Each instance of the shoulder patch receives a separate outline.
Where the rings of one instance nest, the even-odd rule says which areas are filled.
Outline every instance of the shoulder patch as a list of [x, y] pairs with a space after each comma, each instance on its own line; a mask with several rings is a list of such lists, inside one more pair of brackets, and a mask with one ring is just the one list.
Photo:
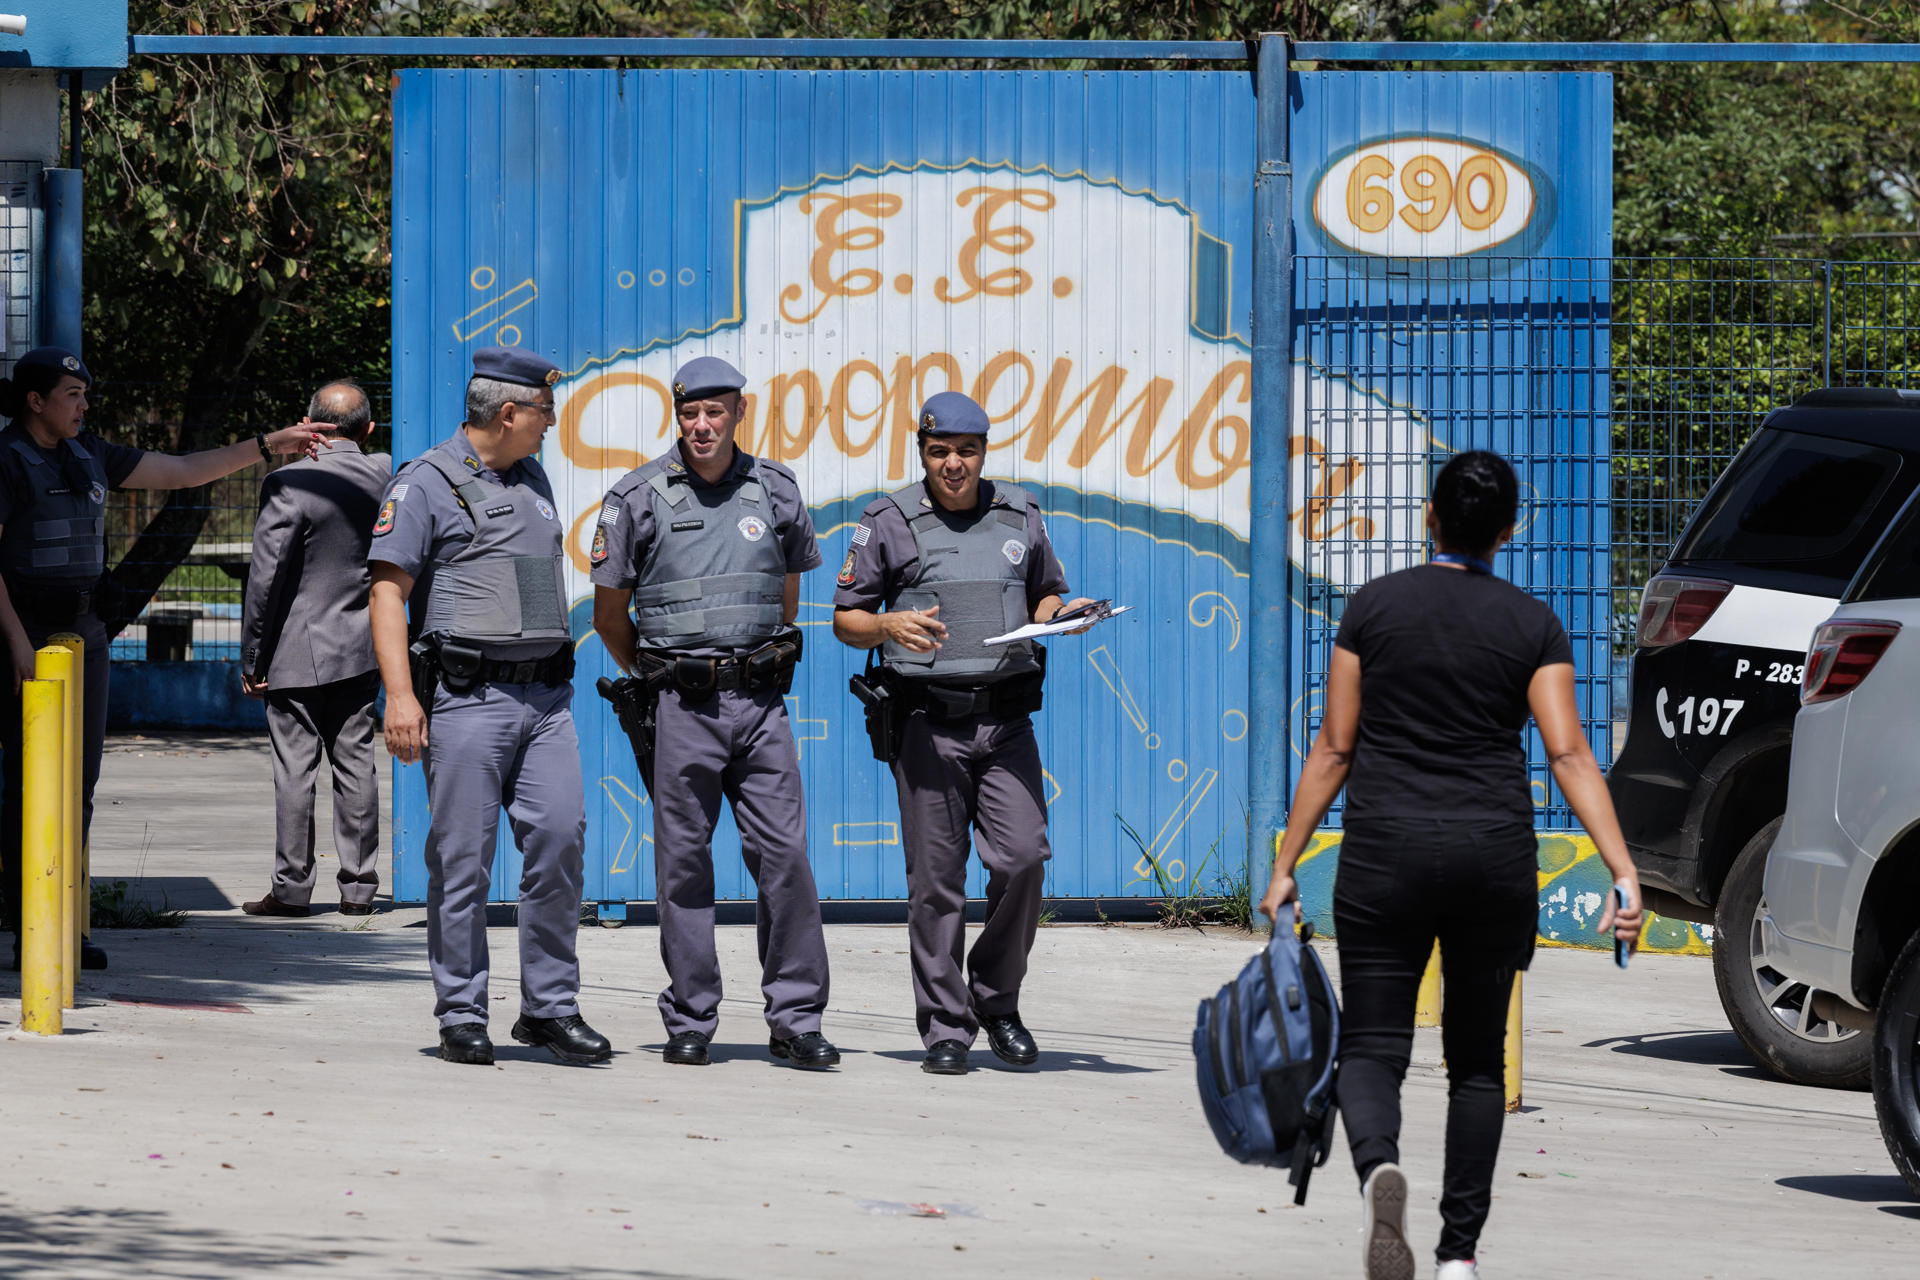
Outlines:
[[602, 522], [596, 526], [590, 553], [590, 559], [595, 565], [604, 561], [609, 553], [606, 524]]
[[621, 504], [608, 500], [603, 503], [598, 519], [598, 523], [603, 526], [610, 526], [617, 523], [623, 508]]
[[865, 544], [869, 541], [871, 534], [871, 528], [864, 524], [857, 524], [851, 538], [851, 545], [856, 548]]
[[397, 499], [389, 496], [382, 508], [372, 531], [375, 536], [383, 535], [389, 532], [393, 526]]
[[841, 586], [852, 586], [855, 580], [855, 565], [858, 552], [856, 547], [850, 547], [842, 566], [836, 578], [836, 582]]
[[410, 488], [410, 484], [403, 482], [394, 485], [389, 495], [394, 502], [399, 502], [404, 500]]

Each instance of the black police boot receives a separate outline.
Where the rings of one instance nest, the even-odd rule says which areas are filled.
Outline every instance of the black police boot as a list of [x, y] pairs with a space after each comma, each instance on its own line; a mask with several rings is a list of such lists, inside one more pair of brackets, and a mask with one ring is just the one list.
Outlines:
[[108, 968], [108, 956], [104, 950], [89, 939], [83, 937], [81, 945], [81, 969], [86, 970], [104, 970]]
[[921, 1068], [924, 1072], [932, 1074], [955, 1075], [966, 1074], [969, 1069], [967, 1044], [957, 1040], [945, 1040], [934, 1043], [927, 1051]]
[[1021, 1021], [1018, 1013], [1004, 1016], [981, 1018], [982, 1030], [986, 1032], [992, 1052], [1001, 1060], [1011, 1065], [1023, 1067], [1035, 1065], [1040, 1054], [1036, 1043]]
[[824, 1070], [840, 1064], [840, 1052], [820, 1032], [807, 1032], [786, 1040], [776, 1036], [770, 1038], [769, 1051], [774, 1058], [788, 1061], [796, 1068], [811, 1070]]
[[561, 1061], [576, 1064], [589, 1064], [609, 1061], [612, 1056], [611, 1044], [605, 1037], [596, 1032], [577, 1014], [551, 1018], [540, 1018], [522, 1014], [511, 1029], [511, 1036], [521, 1043], [536, 1047], [544, 1046]]
[[704, 1066], [709, 1064], [709, 1037], [703, 1033], [690, 1031], [671, 1036], [663, 1052], [663, 1059], [667, 1064]]
[[439, 1058], [449, 1062], [477, 1065], [491, 1065], [494, 1061], [494, 1046], [489, 1038], [484, 1023], [468, 1022], [441, 1028]]

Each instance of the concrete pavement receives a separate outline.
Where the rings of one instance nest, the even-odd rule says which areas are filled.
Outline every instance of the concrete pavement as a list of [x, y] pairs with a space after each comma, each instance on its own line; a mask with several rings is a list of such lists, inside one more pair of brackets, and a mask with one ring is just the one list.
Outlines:
[[[17, 984], [0, 978], [0, 1276], [893, 1277], [1358, 1276], [1358, 1201], [1343, 1151], [1317, 1176], [1308, 1206], [1294, 1209], [1282, 1174], [1234, 1165], [1214, 1147], [1195, 1100], [1188, 1040], [1194, 1007], [1252, 951], [1246, 936], [1083, 925], [1043, 929], [1024, 1005], [1045, 1054], [1037, 1072], [1002, 1071], [982, 1048], [973, 1075], [945, 1080], [920, 1073], [901, 926], [830, 926], [834, 987], [826, 1029], [847, 1055], [839, 1072], [809, 1076], [767, 1060], [749, 928], [722, 928], [721, 957], [730, 988], [713, 1067], [666, 1068], [655, 1054], [664, 1037], [652, 1000], [664, 980], [651, 928], [583, 929], [584, 1011], [619, 1050], [609, 1068], [568, 1068], [506, 1042], [492, 1070], [436, 1061], [420, 912], [268, 923], [210, 906], [264, 889], [272, 804], [263, 744], [247, 739], [117, 741], [103, 780], [95, 874], [131, 878], [135, 865], [210, 904], [183, 930], [103, 934], [115, 967], [86, 977], [68, 1036], [47, 1042], [17, 1032]], [[1920, 1219], [1882, 1148], [1867, 1095], [1788, 1087], [1759, 1076], [1723, 1023], [1706, 960], [1647, 956], [1619, 975], [1601, 952], [1542, 951], [1527, 981], [1526, 1111], [1509, 1119], [1481, 1263], [1488, 1280], [1622, 1273], [1725, 1279], [1910, 1275]], [[1445, 1097], [1436, 1032], [1422, 1032], [1406, 1094], [1405, 1148], [1421, 1274], [1429, 1274]], [[493, 930], [497, 1035], [511, 1023], [517, 989], [511, 929]], [[944, 1218], [910, 1216], [913, 1204], [944, 1206]]]

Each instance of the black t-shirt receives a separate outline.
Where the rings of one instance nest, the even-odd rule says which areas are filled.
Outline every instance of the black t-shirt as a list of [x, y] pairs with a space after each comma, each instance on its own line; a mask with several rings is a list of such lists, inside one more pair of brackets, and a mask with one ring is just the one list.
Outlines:
[[1346, 790], [1345, 822], [1378, 817], [1531, 821], [1533, 813], [1522, 733], [1529, 717], [1527, 687], [1539, 667], [1573, 661], [1566, 630], [1548, 606], [1496, 577], [1434, 565], [1423, 565], [1375, 579], [1348, 602], [1335, 643], [1358, 657], [1361, 671], [1361, 701], [1356, 748]]

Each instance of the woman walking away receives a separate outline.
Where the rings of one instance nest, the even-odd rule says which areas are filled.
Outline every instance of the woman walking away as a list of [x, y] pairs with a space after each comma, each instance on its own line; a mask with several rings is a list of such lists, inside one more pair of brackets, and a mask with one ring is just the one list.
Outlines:
[[1324, 718], [1300, 780], [1261, 911], [1274, 920], [1288, 902], [1299, 917], [1294, 867], [1343, 784], [1348, 791], [1333, 907], [1344, 1003], [1337, 1097], [1363, 1193], [1365, 1274], [1369, 1280], [1413, 1280], [1416, 1261], [1403, 1231], [1408, 1182], [1399, 1165], [1400, 1089], [1411, 1055], [1417, 989], [1436, 938], [1440, 945], [1444, 991], [1443, 1043], [1449, 1082], [1438, 1279], [1473, 1280], [1477, 1239], [1486, 1220], [1504, 1115], [1503, 1038], [1511, 985], [1532, 956], [1537, 922], [1536, 841], [1523, 731], [1530, 712], [1540, 732], [1554, 778], [1629, 901], [1624, 911], [1609, 905], [1598, 927], [1634, 944], [1641, 922], [1640, 891], [1604, 782], [1583, 732], [1576, 702], [1571, 648], [1562, 625], [1547, 606], [1491, 575], [1491, 559], [1514, 532], [1518, 488], [1512, 467], [1496, 454], [1476, 450], [1452, 458], [1435, 481], [1426, 521], [1437, 551], [1430, 563], [1373, 580], [1349, 601], [1333, 650]]

